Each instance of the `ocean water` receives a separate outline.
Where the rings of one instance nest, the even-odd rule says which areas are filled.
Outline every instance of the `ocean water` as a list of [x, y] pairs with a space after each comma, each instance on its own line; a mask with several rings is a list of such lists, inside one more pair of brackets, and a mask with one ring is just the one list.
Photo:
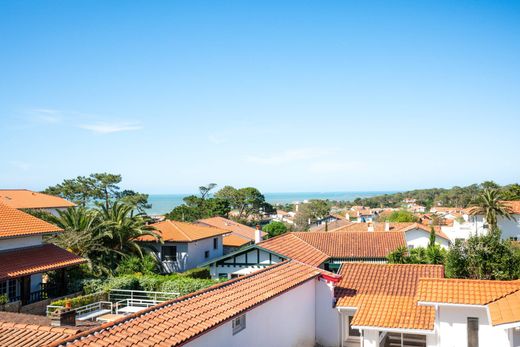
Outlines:
[[[272, 204], [281, 203], [290, 203], [313, 199], [324, 199], [340, 201], [351, 201], [357, 198], [366, 198], [381, 195], [395, 193], [394, 191], [369, 191], [365, 192], [309, 192], [263, 193], [267, 201]], [[175, 207], [183, 203], [183, 198], [187, 196], [187, 194], [154, 194], [149, 196], [149, 201], [152, 205], [152, 208], [147, 210], [147, 213], [152, 215], [168, 213]]]

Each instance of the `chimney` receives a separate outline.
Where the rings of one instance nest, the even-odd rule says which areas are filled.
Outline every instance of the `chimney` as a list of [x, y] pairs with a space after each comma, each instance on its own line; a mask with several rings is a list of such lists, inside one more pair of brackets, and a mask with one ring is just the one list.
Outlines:
[[384, 230], [388, 232], [389, 230], [390, 232], [390, 226], [389, 222], [385, 222], [385, 226]]
[[374, 227], [373, 223], [369, 222], [368, 225], [368, 232], [374, 232]]
[[256, 226], [255, 235], [255, 243], [258, 243], [262, 241], [262, 232], [260, 228], [260, 225], [258, 225]]

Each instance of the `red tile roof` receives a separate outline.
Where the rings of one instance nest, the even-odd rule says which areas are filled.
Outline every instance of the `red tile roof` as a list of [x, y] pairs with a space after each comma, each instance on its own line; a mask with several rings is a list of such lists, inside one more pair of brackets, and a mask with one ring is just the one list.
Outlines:
[[223, 245], [229, 247], [240, 247], [244, 246], [253, 242], [253, 241], [247, 238], [246, 238], [232, 234], [228, 235], [223, 237]]
[[[213, 217], [199, 220], [198, 222], [207, 225], [215, 227], [221, 229], [230, 231], [240, 236], [248, 238], [254, 241], [255, 239], [255, 231], [256, 229], [240, 223], [221, 217]], [[262, 237], [268, 235], [264, 232], [262, 232]]]
[[406, 241], [403, 233], [395, 232], [390, 233], [344, 232], [294, 232], [278, 236], [259, 243], [261, 247], [313, 266], [317, 266], [330, 258], [371, 259], [383, 259], [392, 251], [401, 246], [406, 246]]
[[12, 278], [16, 278], [29, 275], [76, 265], [87, 262], [86, 260], [56, 246], [51, 244], [44, 244], [44, 245], [0, 252], [0, 281]]
[[[385, 222], [381, 223], [352, 223], [330, 231], [339, 232], [347, 232], [345, 231], [354, 232], [367, 232], [369, 225], [373, 226], [375, 232], [385, 232]], [[390, 231], [399, 231], [414, 224], [414, 223], [410, 222], [404, 223], [394, 223], [389, 223]]]
[[434, 330], [435, 311], [433, 307], [418, 306], [416, 300], [417, 285], [420, 277], [443, 277], [443, 267], [439, 265], [389, 264], [350, 263], [343, 263], [339, 273], [342, 277], [335, 289], [335, 294], [337, 301], [337, 307], [357, 308], [351, 325], [385, 328], [428, 330]]
[[46, 222], [24, 212], [0, 203], [0, 238], [25, 236], [35, 234], [42, 234], [63, 231], [58, 227]]
[[[229, 231], [209, 226], [191, 223], [169, 220], [156, 223], [150, 225], [155, 228], [162, 237], [164, 242], [191, 242], [230, 233]], [[151, 236], [147, 235], [139, 238], [138, 240], [156, 242], [156, 239]]]
[[23, 189], [0, 189], [0, 202], [14, 208], [25, 209], [44, 209], [63, 208], [77, 206], [73, 203], [60, 197], [36, 192]]
[[520, 322], [520, 290], [515, 292], [493, 302], [488, 305], [490, 316], [492, 321], [492, 325], [496, 325], [514, 323]]
[[19, 347], [24, 347], [28, 346], [35, 347], [43, 346], [59, 339], [62, 339], [75, 334], [80, 330], [68, 328], [45, 326], [29, 324], [23, 324], [8, 322], [0, 322], [0, 346]]
[[114, 346], [118, 345], [133, 346], [179, 346], [249, 310], [310, 280], [326, 272], [296, 261], [286, 261], [248, 275], [169, 301], [125, 317], [119, 320], [79, 334], [60, 341], [56, 341], [52, 346], [66, 345], [71, 346]]

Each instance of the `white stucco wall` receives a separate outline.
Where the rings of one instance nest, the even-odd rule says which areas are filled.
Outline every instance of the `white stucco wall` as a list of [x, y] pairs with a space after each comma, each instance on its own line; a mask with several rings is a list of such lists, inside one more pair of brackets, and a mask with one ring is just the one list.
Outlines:
[[511, 346], [508, 336], [508, 332], [504, 329], [492, 327], [488, 320], [486, 308], [474, 307], [439, 306], [438, 311], [439, 324], [438, 327], [438, 347], [454, 347], [467, 346], [467, 317], [474, 317], [479, 319], [479, 346], [486, 347], [504, 347]]
[[[488, 228], [484, 228], [485, 220], [481, 215], [477, 216], [465, 216], [466, 222], [462, 223], [455, 221], [453, 227], [443, 227], [442, 229], [453, 241], [457, 238], [466, 239], [473, 235], [481, 235], [486, 234], [489, 230]], [[502, 233], [502, 239], [508, 239], [511, 237], [517, 237], [520, 242], [520, 215], [516, 214], [513, 216], [515, 220], [510, 220], [503, 218], [498, 218], [498, 226]]]
[[232, 323], [229, 321], [218, 327], [200, 336], [185, 345], [191, 347], [218, 347], [222, 346], [231, 347], [265, 347], [269, 346], [278, 347], [313, 347], [315, 343], [315, 280], [311, 280], [295, 288], [246, 312], [246, 328], [233, 336], [232, 329]]
[[[424, 230], [420, 229], [413, 229], [405, 233], [406, 241], [408, 246], [413, 246], [414, 248], [421, 247], [427, 248], [429, 241], [430, 233]], [[436, 243], [440, 245], [441, 247], [445, 248], [449, 248], [449, 241], [436, 235]]]
[[[225, 265], [212, 265], [210, 268], [210, 272], [213, 278], [218, 278], [220, 274], [228, 274], [228, 278], [233, 273], [241, 270], [248, 269], [252, 272], [256, 271], [265, 267], [282, 261], [283, 259], [273, 254], [262, 250], [252, 249], [249, 252], [235, 256], [231, 256], [228, 258], [222, 260]], [[233, 265], [236, 258], [236, 263], [240, 263], [243, 265]]]
[[0, 239], [0, 251], [13, 249], [34, 246], [42, 244], [42, 235], [34, 235], [30, 236], [14, 238]]
[[315, 307], [316, 316], [315, 320], [316, 338], [316, 343], [323, 347], [334, 347], [340, 345], [340, 315], [337, 309], [333, 307], [334, 299], [334, 287], [323, 279], [315, 281], [316, 288], [315, 291]]

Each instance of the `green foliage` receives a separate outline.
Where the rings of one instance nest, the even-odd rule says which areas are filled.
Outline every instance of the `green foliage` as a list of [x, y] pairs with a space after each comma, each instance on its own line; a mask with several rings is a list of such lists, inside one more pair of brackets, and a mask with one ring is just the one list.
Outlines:
[[1, 294], [0, 297], [0, 305], [3, 305], [7, 303], [8, 301], [8, 299], [7, 294]]
[[115, 273], [120, 275], [127, 274], [141, 273], [142, 274], [152, 274], [156, 272], [158, 267], [158, 263], [156, 258], [152, 254], [147, 254], [142, 257], [132, 256], [124, 256], [117, 267]]
[[408, 262], [407, 257], [408, 259], [408, 251], [407, 247], [403, 246], [402, 246], [389, 253], [387, 257], [389, 263], [396, 264], [404, 264]]
[[200, 196], [191, 195], [184, 198], [184, 204], [176, 207], [164, 216], [169, 219], [188, 222], [194, 222], [200, 219], [208, 218], [218, 216], [227, 217], [227, 216], [231, 209], [229, 203], [222, 199], [215, 197], [209, 197], [210, 191], [217, 185], [212, 183], [207, 186], [199, 186]]
[[202, 289], [215, 284], [215, 282], [211, 280], [203, 279], [195, 279], [187, 277], [180, 277], [176, 279], [164, 281], [161, 286], [161, 291], [166, 292], [173, 292], [180, 293], [180, 295], [185, 295], [192, 292]]
[[208, 267], [203, 267], [201, 268], [194, 268], [186, 271], [180, 274], [180, 276], [192, 278], [197, 279], [211, 279], [211, 276], [210, 271]]
[[250, 217], [258, 217], [265, 213], [272, 213], [274, 210], [273, 206], [267, 203], [263, 194], [257, 189], [253, 187], [248, 187], [237, 189], [231, 186], [225, 186], [215, 194], [215, 198], [221, 199], [227, 202], [231, 208], [238, 211], [237, 219], [242, 220], [247, 219]]
[[503, 198], [502, 193], [498, 189], [492, 188], [485, 188], [473, 201], [470, 213], [473, 215], [484, 215], [486, 221], [489, 225], [491, 232], [499, 232], [497, 224], [498, 218], [501, 217], [511, 220], [513, 219], [511, 208], [506, 205], [502, 202]]
[[330, 214], [331, 206], [329, 202], [325, 200], [318, 200], [316, 199], [300, 205], [295, 217], [295, 222], [299, 230], [307, 230], [309, 226], [309, 220], [311, 224], [312, 223], [324, 218]]
[[446, 268], [446, 274], [448, 277], [493, 280], [510, 280], [520, 278], [520, 254], [510, 241], [501, 240], [499, 233], [492, 233], [482, 236], [472, 236], [465, 242], [458, 241], [451, 247], [447, 257]]
[[399, 210], [397, 211], [393, 211], [386, 219], [386, 221], [391, 222], [418, 222], [418, 217], [411, 212], [404, 210]]
[[276, 221], [271, 221], [270, 223], [263, 227], [263, 231], [267, 233], [269, 238], [270, 238], [286, 233], [288, 230], [287, 226], [282, 222]]
[[100, 301], [107, 300], [107, 294], [103, 292], [96, 292], [96, 293], [70, 298], [54, 301], [49, 305], [56, 306], [65, 306], [67, 302], [70, 302], [72, 308], [75, 308], [87, 305], [96, 302]]
[[389, 263], [404, 264], [444, 264], [447, 257], [447, 251], [437, 244], [435, 243], [436, 237], [435, 230], [432, 228], [430, 235], [429, 243], [426, 248], [420, 247], [416, 247], [408, 250], [407, 247], [402, 246], [390, 253], [387, 257]]

